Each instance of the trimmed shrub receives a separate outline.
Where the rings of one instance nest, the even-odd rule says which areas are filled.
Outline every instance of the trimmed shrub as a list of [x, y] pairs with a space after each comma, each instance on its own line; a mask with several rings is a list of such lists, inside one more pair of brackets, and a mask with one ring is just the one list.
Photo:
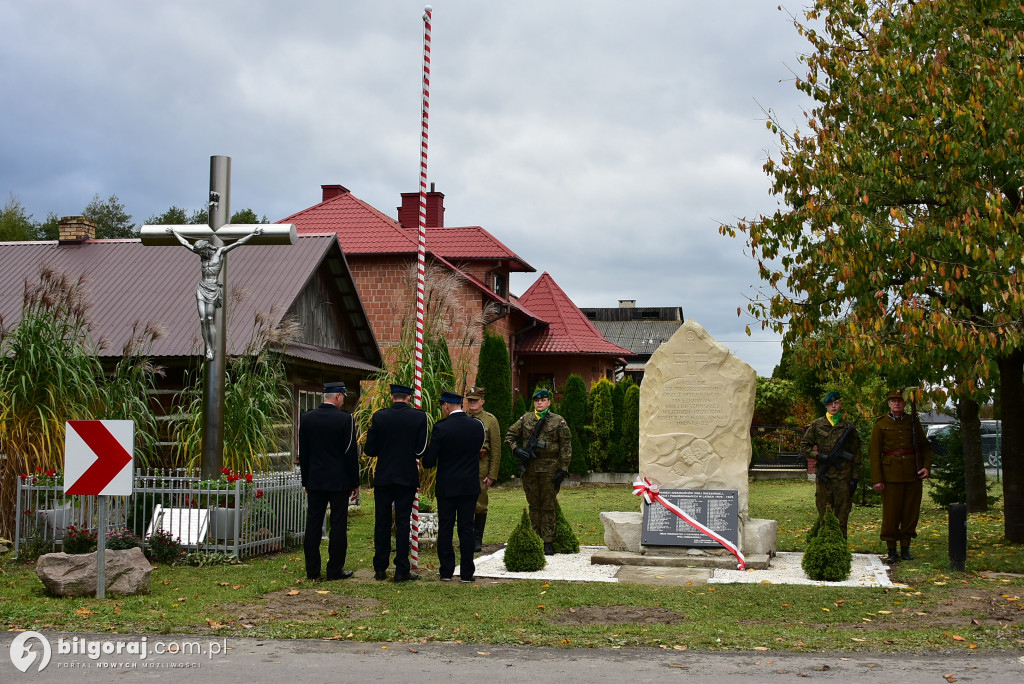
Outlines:
[[591, 388], [589, 402], [591, 417], [591, 439], [588, 452], [590, 468], [596, 472], [606, 472], [607, 468], [612, 435], [614, 424], [612, 394], [613, 384], [607, 380], [603, 379], [595, 383]]
[[556, 501], [556, 525], [553, 546], [555, 552], [559, 553], [574, 554], [580, 552], [580, 545], [578, 539], [564, 515], [559, 503]]
[[812, 579], [818, 581], [842, 581], [849, 577], [852, 565], [852, 556], [848, 542], [843, 536], [838, 520], [830, 508], [827, 508], [822, 524], [812, 531], [802, 563], [803, 571]]
[[546, 564], [542, 540], [533, 529], [527, 510], [523, 509], [521, 521], [510, 536], [504, 555], [504, 562], [506, 569], [512, 572], [533, 572], [543, 569]]
[[[486, 331], [481, 346], [475, 385], [486, 388], [485, 409], [497, 418], [502, 440], [509, 427], [518, 416], [513, 416], [513, 402], [511, 380], [511, 368], [507, 346], [504, 337]], [[511, 450], [503, 442], [501, 461], [499, 471], [499, 480], [507, 480], [517, 473], [517, 461], [512, 458]]]
[[149, 546], [148, 555], [151, 561], [168, 564], [174, 564], [180, 561], [183, 556], [183, 548], [178, 537], [174, 537], [171, 533], [165, 530], [159, 529], [154, 532], [148, 539]]
[[587, 415], [587, 394], [585, 382], [579, 375], [570, 375], [567, 380], [561, 406], [561, 413], [570, 429], [572, 442], [572, 454], [569, 467], [569, 472], [574, 474], [583, 475], [588, 472], [587, 459], [587, 435], [586, 431]]

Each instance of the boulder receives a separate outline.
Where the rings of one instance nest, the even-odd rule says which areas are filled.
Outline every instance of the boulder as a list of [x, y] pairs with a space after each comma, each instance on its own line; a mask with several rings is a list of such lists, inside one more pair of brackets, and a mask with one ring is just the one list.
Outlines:
[[[40, 556], [36, 564], [36, 573], [50, 593], [60, 596], [72, 596], [76, 597], [95, 596], [97, 592], [97, 552], [86, 554], [51, 553]], [[139, 547], [126, 550], [105, 550], [105, 594], [128, 595], [149, 594], [152, 566]]]

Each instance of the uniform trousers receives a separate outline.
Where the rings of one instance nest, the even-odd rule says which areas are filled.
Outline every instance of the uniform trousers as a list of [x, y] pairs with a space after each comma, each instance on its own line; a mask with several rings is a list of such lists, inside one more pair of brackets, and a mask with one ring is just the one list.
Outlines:
[[889, 546], [894, 546], [896, 542], [905, 547], [910, 546], [911, 540], [916, 537], [924, 482], [917, 480], [905, 482], [884, 482], [885, 488], [881, 494], [882, 502], [882, 521], [880, 537]]
[[373, 565], [375, 572], [382, 573], [388, 568], [391, 549], [392, 510], [394, 510], [395, 548], [395, 575], [399, 577], [410, 573], [410, 563], [409, 559], [411, 514], [416, 488], [400, 485], [379, 485], [374, 488], [375, 513]]
[[453, 544], [453, 533], [457, 527], [460, 549], [460, 577], [465, 580], [473, 579], [475, 573], [474, 552], [475, 539], [474, 514], [478, 495], [463, 495], [465, 496], [437, 497], [438, 523], [437, 552], [441, 577], [452, 577], [455, 569], [455, 556]]
[[337, 577], [344, 569], [347, 551], [347, 520], [350, 491], [307, 490], [307, 516], [304, 537], [304, 553], [307, 578], [314, 579], [320, 577], [321, 556], [320, 549], [324, 521], [328, 504], [331, 510], [326, 573], [327, 578]]
[[555, 509], [557, 492], [552, 480], [554, 472], [537, 472], [530, 466], [523, 475], [523, 483], [524, 491], [528, 504], [531, 523], [533, 528], [545, 543], [553, 543], [555, 536], [556, 513]]

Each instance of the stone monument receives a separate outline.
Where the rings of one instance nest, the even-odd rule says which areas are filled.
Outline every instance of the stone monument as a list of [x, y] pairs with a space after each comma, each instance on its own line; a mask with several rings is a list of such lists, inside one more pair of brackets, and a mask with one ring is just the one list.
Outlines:
[[[764, 566], [775, 552], [776, 521], [751, 520], [748, 511], [749, 489], [748, 469], [752, 454], [749, 430], [753, 414], [756, 389], [756, 372], [708, 334], [702, 326], [693, 321], [686, 321], [671, 338], [657, 349], [646, 366], [640, 397], [639, 473], [665, 489], [736, 491], [740, 551], [751, 561], [747, 567]], [[606, 532], [605, 541], [611, 551], [646, 554], [685, 553], [692, 562], [699, 555], [715, 555], [718, 550], [706, 551], [691, 548], [641, 546], [642, 518], [638, 513], [601, 513]]]

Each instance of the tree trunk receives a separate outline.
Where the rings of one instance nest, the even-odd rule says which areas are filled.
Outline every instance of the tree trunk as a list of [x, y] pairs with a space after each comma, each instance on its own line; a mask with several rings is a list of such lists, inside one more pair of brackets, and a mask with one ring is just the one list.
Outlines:
[[983, 512], [988, 510], [985, 464], [982, 455], [979, 403], [973, 399], [961, 398], [958, 402], [958, 413], [960, 421], [963, 455], [965, 466], [966, 503], [968, 512]]
[[1000, 374], [1000, 388], [1003, 438], [1002, 445], [1003, 493], [1005, 516], [1004, 529], [1007, 542], [1024, 544], [1024, 350], [1016, 350], [998, 359]]

